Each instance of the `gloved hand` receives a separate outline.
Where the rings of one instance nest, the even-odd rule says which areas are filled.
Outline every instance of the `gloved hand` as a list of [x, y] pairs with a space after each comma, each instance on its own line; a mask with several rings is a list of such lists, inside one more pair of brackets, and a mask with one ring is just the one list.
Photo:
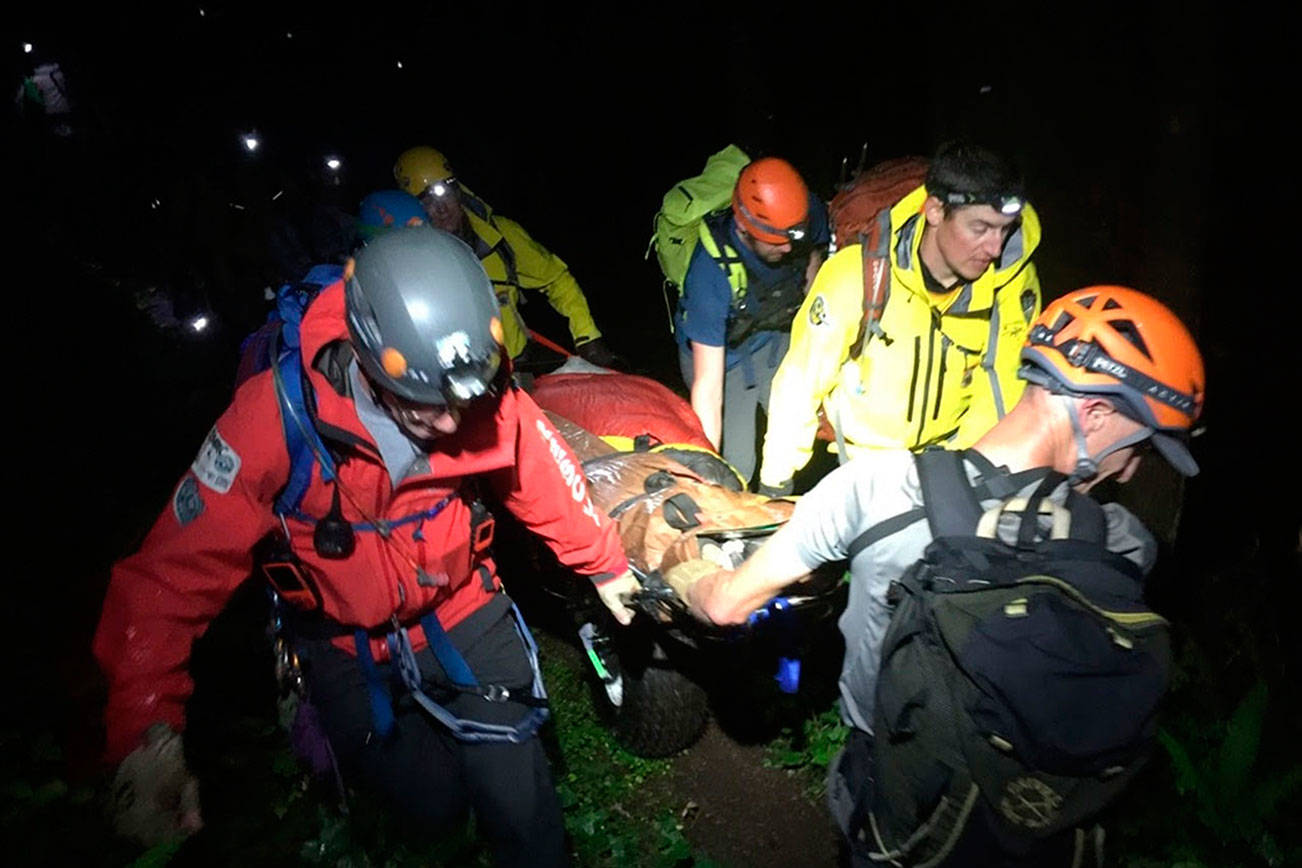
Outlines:
[[579, 356], [590, 363], [601, 367], [610, 368], [623, 367], [622, 360], [608, 349], [602, 338], [596, 338], [576, 347], [576, 351]]
[[703, 577], [719, 571], [719, 565], [703, 557], [687, 560], [679, 563], [667, 570], [662, 571], [662, 575], [665, 581], [685, 603], [690, 603], [689, 590]]
[[181, 736], [165, 724], [156, 723], [145, 733], [143, 744], [126, 757], [118, 767], [113, 784], [110, 807], [111, 819], [117, 832], [146, 846], [183, 838], [203, 827], [197, 782], [186, 766]]
[[790, 479], [775, 486], [760, 484], [758, 493], [764, 496], [772, 498], [777, 498], [786, 497], [792, 495], [794, 488], [793, 480]]
[[625, 599], [641, 590], [641, 585], [630, 570], [625, 573], [598, 586], [597, 591], [600, 600], [606, 606], [621, 625], [628, 625], [632, 620], [635, 613], [625, 605]]

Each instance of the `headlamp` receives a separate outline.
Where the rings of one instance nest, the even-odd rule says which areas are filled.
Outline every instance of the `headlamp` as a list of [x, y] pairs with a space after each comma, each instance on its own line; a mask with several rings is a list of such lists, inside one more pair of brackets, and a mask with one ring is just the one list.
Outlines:
[[772, 235], [783, 236], [790, 242], [799, 242], [807, 237], [807, 222], [802, 222], [787, 228], [781, 228], [773, 226], [756, 217], [741, 201], [737, 203], [745, 220], [761, 231]]
[[420, 199], [442, 199], [456, 193], [456, 180], [452, 177], [451, 177], [432, 183], [421, 195]]
[[932, 193], [948, 206], [989, 205], [1004, 216], [1017, 216], [1025, 206], [1025, 200], [1019, 195], [993, 192], [981, 193], [963, 192], [950, 190]]

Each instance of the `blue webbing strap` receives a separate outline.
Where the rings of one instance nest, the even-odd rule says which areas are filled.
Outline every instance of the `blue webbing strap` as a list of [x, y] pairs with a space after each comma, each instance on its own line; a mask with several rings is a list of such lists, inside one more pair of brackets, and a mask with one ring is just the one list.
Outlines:
[[354, 637], [357, 654], [366, 681], [376, 733], [381, 738], [387, 738], [396, 726], [391, 694], [375, 662], [370, 650], [369, 638], [364, 630], [359, 629], [354, 632]]
[[[406, 629], [399, 629], [386, 636], [391, 654], [404, 684], [421, 707], [449, 730], [456, 739], [469, 743], [485, 743], [500, 742], [521, 743], [534, 735], [550, 715], [544, 704], [530, 708], [515, 726], [487, 723], [458, 717], [428, 696], [423, 690], [421, 673]], [[533, 674], [531, 693], [533, 700], [545, 701], [547, 697], [538, 662], [537, 647], [517, 608], [512, 604], [511, 610], [517, 632], [525, 646]], [[454, 648], [439, 624], [436, 631], [464, 671], [464, 676], [454, 676], [448, 660], [438, 650], [433, 636], [422, 618], [422, 622], [432, 649], [442, 666], [456, 684], [463, 677], [469, 677], [468, 686], [477, 683], [459, 652]], [[510, 700], [507, 692], [499, 697], [503, 701]], [[485, 697], [486, 701], [493, 701], [492, 697]]]
[[304, 395], [302, 369], [298, 353], [292, 350], [282, 351], [272, 369], [274, 386], [281, 414], [282, 426], [290, 461], [290, 473], [288, 482], [276, 501], [275, 508], [277, 515], [294, 514], [311, 483], [313, 465], [320, 463], [323, 482], [334, 480], [336, 473], [335, 464], [311, 420]]
[[427, 642], [447, 675], [455, 686], [468, 687], [478, 686], [478, 682], [462, 656], [452, 643], [435, 613], [431, 611], [420, 619]]

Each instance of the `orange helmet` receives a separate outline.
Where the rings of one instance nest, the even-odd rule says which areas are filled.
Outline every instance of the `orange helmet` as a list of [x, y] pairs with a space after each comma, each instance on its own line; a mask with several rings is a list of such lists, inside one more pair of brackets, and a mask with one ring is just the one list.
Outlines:
[[808, 190], [802, 178], [793, 166], [781, 158], [767, 157], [749, 163], [742, 171], [734, 188], [732, 199], [732, 208], [737, 224], [754, 238], [774, 245], [803, 239], [807, 231], [806, 223], [808, 215]]
[[1176, 468], [1192, 476], [1198, 469], [1181, 440], [1201, 413], [1205, 390], [1204, 362], [1192, 336], [1174, 313], [1159, 301], [1137, 290], [1118, 286], [1094, 286], [1071, 292], [1049, 304], [1032, 328], [1026, 345], [1021, 352], [1023, 378], [1061, 394], [1108, 396], [1117, 402], [1121, 411], [1154, 431], [1153, 443]]

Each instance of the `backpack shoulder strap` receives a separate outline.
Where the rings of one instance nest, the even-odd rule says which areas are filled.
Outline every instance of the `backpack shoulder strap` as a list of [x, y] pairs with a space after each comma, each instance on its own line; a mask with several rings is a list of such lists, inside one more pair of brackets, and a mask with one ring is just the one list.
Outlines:
[[878, 213], [869, 230], [860, 237], [862, 257], [863, 291], [863, 309], [858, 338], [852, 345], [851, 358], [860, 358], [869, 341], [874, 335], [886, 339], [880, 321], [890, 294], [890, 243], [891, 235], [890, 208], [884, 208]]
[[972, 535], [984, 511], [976, 494], [969, 482], [964, 467], [964, 453], [941, 449], [927, 449], [915, 457], [926, 516], [934, 538], [953, 536]]
[[732, 301], [735, 305], [745, 293], [748, 282], [745, 266], [739, 253], [732, 249], [729, 243], [727, 225], [727, 211], [719, 214], [707, 216], [701, 222], [700, 237], [706, 251], [724, 273], [732, 291]]
[[[315, 414], [308, 398], [312, 386], [306, 380], [299, 351], [287, 348], [280, 351], [272, 368], [273, 379], [286, 445], [290, 460], [290, 474], [285, 487], [277, 497], [274, 508], [277, 515], [284, 516], [296, 513], [311, 482], [313, 466], [319, 462], [322, 468], [321, 475], [324, 480], [333, 480], [336, 475], [335, 463], [315, 427]], [[282, 333], [277, 342], [285, 337]]]
[[1065, 505], [1071, 516], [1069, 538], [1106, 546], [1107, 540], [1107, 524], [1106, 515], [1101, 505], [1088, 496], [1069, 488]]
[[[968, 528], [956, 530], [959, 535], [972, 533], [982, 513], [980, 502], [991, 497], [1005, 499], [1042, 476], [1044, 471], [1039, 468], [1012, 473], [996, 467], [976, 450], [967, 450], [961, 453], [947, 453], [954, 458], [927, 459], [928, 462], [952, 462], [949, 471], [942, 467], [940, 485], [961, 484], [969, 493], [962, 498], [971, 498], [963, 508], [967, 518], [973, 522]], [[847, 551], [847, 558], [852, 561], [860, 552], [885, 538], [905, 529], [929, 514], [923, 505], [885, 519], [870, 527], [853, 540]], [[978, 467], [979, 475], [975, 485], [969, 485], [963, 465], [963, 459], [970, 460]], [[931, 470], [924, 470], [921, 459], [925, 453], [915, 457], [921, 482]], [[960, 498], [942, 493], [931, 497], [949, 498], [957, 503]], [[937, 502], [925, 500], [929, 495], [924, 482], [923, 492], [924, 503]], [[951, 473], [948, 481], [942, 478], [947, 471]], [[935, 449], [927, 452], [945, 452], [945, 450]], [[957, 477], [951, 472], [956, 469]]]

